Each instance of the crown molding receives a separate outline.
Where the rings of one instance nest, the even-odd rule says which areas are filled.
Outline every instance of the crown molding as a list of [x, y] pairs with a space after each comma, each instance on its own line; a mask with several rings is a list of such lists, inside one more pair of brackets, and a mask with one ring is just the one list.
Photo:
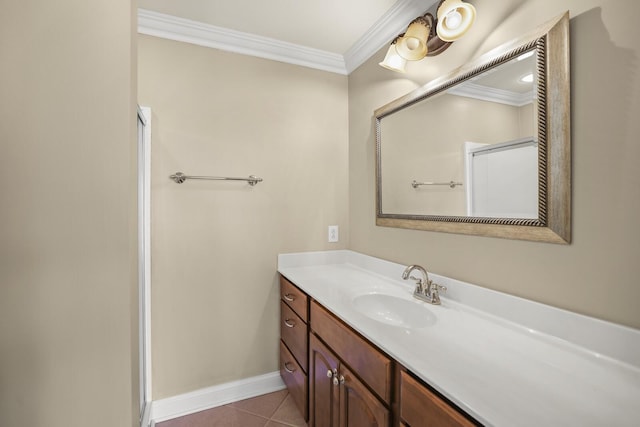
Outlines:
[[504, 104], [512, 106], [521, 107], [531, 103], [534, 98], [534, 91], [529, 91], [525, 93], [519, 93], [506, 90], [489, 87], [467, 82], [462, 85], [455, 86], [447, 91], [449, 94], [471, 98]]
[[410, 21], [423, 14], [440, 0], [398, 0], [389, 11], [378, 20], [344, 55], [345, 66], [348, 75], [374, 55], [382, 48], [390, 43], [396, 36], [404, 31]]
[[375, 54], [406, 28], [408, 22], [422, 14], [437, 2], [437, 0], [398, 0], [389, 11], [378, 20], [344, 55], [334, 53], [246, 33], [144, 9], [138, 9], [138, 33], [213, 48], [235, 53], [303, 66], [344, 75], [348, 75]]
[[347, 73], [342, 55], [251, 34], [215, 26], [143, 9], [138, 9], [138, 33], [218, 49], [230, 52], [298, 65], [344, 75]]

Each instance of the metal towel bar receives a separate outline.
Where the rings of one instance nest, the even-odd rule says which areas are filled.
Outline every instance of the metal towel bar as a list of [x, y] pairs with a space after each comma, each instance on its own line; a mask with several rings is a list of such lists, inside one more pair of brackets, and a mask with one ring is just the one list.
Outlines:
[[411, 183], [411, 184], [413, 188], [417, 188], [418, 186], [427, 185], [432, 185], [437, 186], [446, 185], [450, 187], [450, 188], [454, 188], [457, 186], [461, 186], [464, 184], [461, 182], [454, 182], [454, 181], [438, 183], [439, 182], [418, 182], [414, 179]]
[[247, 181], [249, 185], [253, 186], [264, 180], [251, 174], [248, 178], [236, 177], [226, 177], [204, 176], [190, 176], [186, 175], [181, 172], [177, 172], [169, 177], [177, 183], [181, 184], [188, 179], [211, 180], [219, 180], [242, 181]]

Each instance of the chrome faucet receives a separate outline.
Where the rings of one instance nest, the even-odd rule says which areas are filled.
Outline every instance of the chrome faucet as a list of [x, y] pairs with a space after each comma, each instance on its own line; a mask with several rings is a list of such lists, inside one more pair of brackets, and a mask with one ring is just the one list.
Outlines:
[[[402, 274], [402, 279], [406, 280], [409, 279], [416, 281], [416, 287], [413, 296], [418, 299], [438, 306], [441, 303], [439, 295], [439, 291], [446, 291], [447, 288], [436, 283], [429, 279], [427, 271], [422, 267], [418, 265], [409, 265]], [[410, 275], [413, 270], [419, 271], [422, 275], [422, 278], [418, 278]]]

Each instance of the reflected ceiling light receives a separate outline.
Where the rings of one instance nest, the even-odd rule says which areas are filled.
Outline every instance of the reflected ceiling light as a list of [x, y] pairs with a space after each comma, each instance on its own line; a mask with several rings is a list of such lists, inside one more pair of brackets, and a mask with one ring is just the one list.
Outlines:
[[519, 79], [520, 82], [525, 83], [532, 83], [534, 80], [534, 74], [532, 73], [530, 73], [523, 76]]
[[476, 14], [475, 9], [470, 3], [465, 3], [461, 0], [444, 0], [438, 8], [437, 15], [438, 20], [436, 30], [438, 37], [444, 41], [452, 42], [462, 37], [470, 28], [473, 24]]
[[533, 50], [530, 51], [525, 53], [517, 57], [517, 61], [521, 61], [526, 59], [534, 55], [535, 53], [535, 51]]
[[[410, 23], [404, 35], [396, 37], [392, 42], [383, 61], [379, 65], [394, 71], [405, 72], [406, 61], [417, 61], [422, 59], [426, 56], [435, 56], [447, 49], [451, 43], [464, 35], [472, 25], [475, 19], [475, 8], [471, 5], [460, 0], [443, 0], [423, 15], [416, 18]], [[437, 19], [433, 17], [437, 14]]]
[[389, 47], [384, 59], [379, 65], [390, 70], [398, 72], [405, 73], [406, 71], [405, 67], [406, 67], [407, 60], [399, 55], [396, 49], [398, 42], [402, 41], [404, 34], [401, 34], [394, 39]]

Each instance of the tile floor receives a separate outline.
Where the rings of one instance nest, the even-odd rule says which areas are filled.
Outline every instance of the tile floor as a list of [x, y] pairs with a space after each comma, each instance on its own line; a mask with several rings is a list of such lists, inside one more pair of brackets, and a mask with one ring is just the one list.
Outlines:
[[225, 405], [156, 424], [156, 427], [306, 427], [307, 425], [287, 390], [275, 392]]

